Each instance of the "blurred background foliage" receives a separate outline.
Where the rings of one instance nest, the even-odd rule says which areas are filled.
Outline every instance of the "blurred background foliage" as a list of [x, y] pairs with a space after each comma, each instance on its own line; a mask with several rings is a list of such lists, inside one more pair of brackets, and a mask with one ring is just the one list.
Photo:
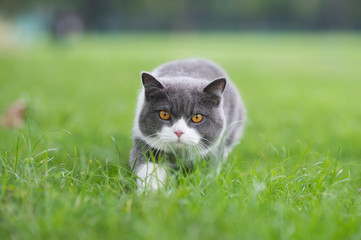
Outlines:
[[302, 30], [333, 29], [352, 30], [361, 29], [361, 1], [357, 0], [243, 0], [199, 0], [195, 1], [189, 0], [174, 1], [160, 0], [57, 0], [50, 1], [39, 0], [0, 0], [0, 14], [6, 19], [16, 19], [26, 21], [41, 22], [46, 29], [53, 29], [58, 20], [70, 15], [76, 16], [85, 30], [96, 31], [143, 30], [183, 30], [187, 31], [198, 30], [237, 30], [241, 29], [264, 30], [278, 30], [293, 29]]

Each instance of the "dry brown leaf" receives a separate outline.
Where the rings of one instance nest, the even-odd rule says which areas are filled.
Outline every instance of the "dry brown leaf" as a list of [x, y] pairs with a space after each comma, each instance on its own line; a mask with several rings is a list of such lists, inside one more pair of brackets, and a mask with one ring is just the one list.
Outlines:
[[25, 121], [25, 116], [26, 106], [24, 102], [20, 100], [16, 100], [18, 101], [13, 102], [4, 112], [0, 119], [0, 124], [5, 127], [10, 128], [18, 128], [22, 127]]

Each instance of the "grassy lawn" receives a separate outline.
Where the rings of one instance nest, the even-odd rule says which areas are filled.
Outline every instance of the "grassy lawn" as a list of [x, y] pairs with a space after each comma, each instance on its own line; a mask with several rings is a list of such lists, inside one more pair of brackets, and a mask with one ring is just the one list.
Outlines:
[[[300, 33], [246, 34], [133, 34], [111, 36], [88, 36], [73, 44], [56, 43], [45, 41], [30, 49], [11, 49], [0, 53], [0, 112], [16, 99], [23, 98], [27, 105], [27, 124], [19, 130], [0, 129], [0, 239], [219, 239], [361, 239], [361, 106], [361, 35], [348, 33], [304, 34]], [[191, 57], [208, 58], [220, 64], [239, 88], [248, 109], [248, 121], [242, 143], [236, 147], [219, 175], [215, 176], [213, 167], [201, 162], [192, 173], [181, 172], [172, 175], [165, 190], [147, 195], [137, 195], [134, 176], [129, 172], [128, 157], [132, 145], [131, 134], [137, 94], [140, 88], [140, 70], [150, 71], [160, 64], [171, 60]]]

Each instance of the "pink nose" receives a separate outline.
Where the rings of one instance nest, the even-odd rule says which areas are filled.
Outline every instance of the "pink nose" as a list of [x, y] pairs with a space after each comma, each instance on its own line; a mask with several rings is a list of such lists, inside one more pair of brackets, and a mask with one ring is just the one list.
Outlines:
[[183, 133], [184, 135], [184, 132], [180, 130], [177, 130], [173, 132], [178, 136], [179, 139]]

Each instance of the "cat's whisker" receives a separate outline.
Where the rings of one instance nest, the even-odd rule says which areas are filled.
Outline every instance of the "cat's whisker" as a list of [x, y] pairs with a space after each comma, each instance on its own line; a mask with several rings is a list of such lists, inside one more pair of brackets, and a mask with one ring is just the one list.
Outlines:
[[150, 139], [152, 141], [155, 135], [156, 137], [157, 135], [157, 133], [153, 133], [155, 134], [151, 134], [147, 136], [145, 136], [145, 137], [141, 139], [141, 141], [136, 142], [135, 147], [139, 147], [139, 145], [144, 144], [143, 141], [147, 143], [148, 140]]
[[161, 143], [158, 143], [158, 141], [155, 147], [155, 150], [154, 155], [157, 156], [160, 151], [160, 149]]
[[206, 142], [208, 144], [210, 145], [208, 147], [213, 145], [215, 143], [211, 141], [204, 137], [202, 137], [201, 140], [202, 142], [202, 140]]
[[197, 149], [196, 153], [198, 158], [202, 158], [203, 156], [201, 147], [198, 145], [196, 145], [195, 148]]
[[199, 153], [197, 154], [201, 155], [201, 151], [202, 151], [199, 145], [194, 145], [194, 146], [196, 153]]
[[202, 142], [201, 141], [198, 145], [198, 146], [200, 150], [200, 154], [201, 156], [205, 156], [210, 152], [212, 153], [217, 157], [216, 151], [213, 148], [206, 145]]
[[155, 152], [153, 152], [153, 154], [154, 156], [159, 149], [158, 150], [158, 146], [160, 143], [161, 142], [160, 139], [154, 139], [153, 143], [154, 147], [150, 146], [144, 151], [147, 153], [151, 150], [154, 149], [157, 151]]
[[191, 148], [191, 145], [188, 145], [187, 151], [188, 149], [188, 155], [190, 159], [193, 159], [193, 152]]
[[163, 140], [161, 147], [160, 148], [164, 151], [166, 151], [167, 145], [168, 145], [166, 141], [165, 143]]
[[165, 145], [165, 151], [168, 152], [168, 149], [167, 149], [169, 145], [167, 142]]
[[161, 140], [159, 140], [157, 146], [155, 147], [159, 150], [156, 150], [159, 152], [163, 150], [163, 145], [164, 147], [165, 142]]
[[153, 133], [155, 134], [151, 134], [143, 137], [142, 140], [145, 140], [155, 138], [153, 137], [158, 135], [158, 133]]
[[[218, 148], [218, 154], [214, 148], [214, 146], [217, 146], [217, 144], [213, 143], [209, 140], [208, 139], [203, 137], [202, 140], [205, 142], [203, 143], [201, 140], [200, 145], [201, 143], [203, 150], [204, 148], [204, 152], [210, 152], [218, 159], [223, 157], [223, 154], [222, 154], [225, 150], [224, 151], [225, 147], [223, 140], [222, 142], [223, 137], [218, 141], [218, 145], [217, 150]], [[206, 142], [207, 144], [206, 146], [205, 144]], [[205, 155], [207, 154], [202, 154]]]

